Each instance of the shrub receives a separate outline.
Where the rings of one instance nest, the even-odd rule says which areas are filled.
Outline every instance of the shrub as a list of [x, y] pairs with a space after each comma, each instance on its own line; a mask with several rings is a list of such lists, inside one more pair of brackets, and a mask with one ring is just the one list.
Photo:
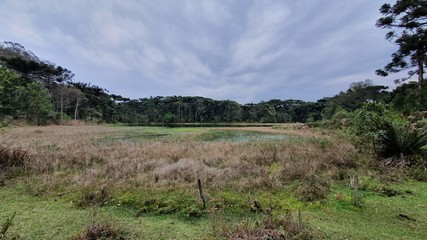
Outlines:
[[377, 103], [366, 103], [360, 110], [356, 111], [354, 116], [352, 119], [352, 131], [358, 144], [360, 149], [373, 149], [378, 157], [387, 158], [395, 162], [396, 160], [400, 164], [408, 162], [409, 157], [419, 154], [422, 150], [422, 147], [427, 145], [427, 131], [424, 129], [416, 129], [412, 127], [408, 121], [400, 116], [396, 113], [388, 109], [385, 105]]
[[377, 154], [382, 157], [386, 157], [398, 158], [402, 156], [412, 156], [421, 152], [423, 147], [427, 145], [427, 131], [423, 130], [419, 130], [413, 129], [407, 124], [392, 123], [386, 123], [383, 127], [379, 132], [377, 137], [377, 141], [378, 145]]

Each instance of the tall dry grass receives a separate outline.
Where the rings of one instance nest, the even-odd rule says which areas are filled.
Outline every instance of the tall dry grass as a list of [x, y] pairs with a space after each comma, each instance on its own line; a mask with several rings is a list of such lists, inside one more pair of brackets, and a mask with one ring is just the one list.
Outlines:
[[277, 189], [291, 181], [308, 179], [313, 176], [326, 175], [331, 176], [339, 174], [343, 169], [355, 167], [355, 163], [352, 158], [356, 151], [352, 145], [342, 139], [336, 140], [327, 135], [315, 133], [311, 135], [304, 129], [304, 137], [297, 140], [285, 140], [272, 143], [201, 142], [183, 138], [172, 140], [157, 140], [137, 143], [116, 142], [104, 143], [99, 139], [124, 132], [131, 132], [134, 128], [117, 128], [102, 126], [49, 126], [47, 127], [31, 127], [13, 128], [2, 132], [0, 136], [0, 144], [13, 148], [25, 149], [31, 157], [26, 162], [27, 175], [32, 176], [47, 187], [68, 186], [78, 187], [105, 186], [122, 189], [174, 187], [179, 188], [193, 187], [197, 178], [201, 178], [206, 187], [213, 189], [229, 188], [244, 191], [252, 189]]

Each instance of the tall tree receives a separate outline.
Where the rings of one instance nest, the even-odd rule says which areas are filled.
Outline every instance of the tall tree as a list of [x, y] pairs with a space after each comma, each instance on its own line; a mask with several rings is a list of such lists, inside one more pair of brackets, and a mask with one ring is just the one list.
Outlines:
[[51, 84], [55, 82], [70, 82], [75, 75], [69, 70], [60, 66], [55, 66], [55, 64], [45, 61], [40, 60], [36, 55], [30, 51], [25, 49], [23, 46], [17, 43], [8, 42], [4, 42], [2, 45], [0, 42], [0, 61], [4, 63], [2, 64], [6, 67], [14, 70], [21, 74], [27, 81], [41, 81], [47, 85]]
[[399, 49], [394, 53], [392, 55], [392, 61], [383, 68], [376, 71], [377, 74], [381, 76], [386, 76], [390, 73], [395, 73], [405, 69], [409, 70], [408, 77], [396, 80], [398, 82], [406, 80], [417, 74], [418, 76], [418, 82], [420, 86], [424, 78], [424, 68], [427, 64], [427, 0], [397, 0], [394, 5], [386, 4], [383, 4], [379, 11], [385, 16], [377, 20], [376, 27], [383, 28], [393, 29], [386, 34], [386, 39], [393, 42], [398, 45]]
[[40, 82], [34, 81], [26, 81], [17, 73], [3, 67], [0, 67], [0, 121], [9, 115], [13, 119], [26, 119], [29, 121], [36, 122], [40, 124], [46, 120], [53, 109], [53, 107], [51, 103], [50, 94], [44, 86]]

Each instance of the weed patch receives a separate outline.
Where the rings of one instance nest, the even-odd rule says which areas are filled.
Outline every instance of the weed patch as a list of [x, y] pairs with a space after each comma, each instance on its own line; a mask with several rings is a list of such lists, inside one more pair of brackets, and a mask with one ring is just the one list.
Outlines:
[[303, 201], [310, 202], [319, 201], [327, 199], [328, 191], [328, 185], [326, 182], [314, 177], [313, 177], [306, 181], [303, 181], [298, 187], [295, 193], [298, 197], [299, 199]]
[[295, 220], [291, 213], [287, 213], [285, 216], [279, 217], [275, 217], [271, 215], [265, 215], [261, 221], [252, 221], [247, 219], [233, 227], [222, 227], [221, 236], [227, 239], [252, 239], [256, 240], [267, 239], [283, 240], [292, 239], [319, 239], [321, 236], [320, 232], [316, 232], [309, 228], [307, 225], [303, 224], [301, 219]]
[[110, 224], [107, 224], [93, 223], [76, 236], [71, 239], [76, 240], [92, 240], [96, 239], [111, 240], [126, 240], [126, 233], [124, 232], [120, 229], [115, 227]]
[[0, 145], [0, 168], [4, 170], [4, 169], [17, 168], [24, 168], [26, 164], [30, 157], [27, 151], [23, 150], [20, 148], [13, 148]]
[[112, 197], [112, 195], [110, 192], [107, 187], [101, 187], [100, 189], [96, 189], [92, 187], [84, 189], [83, 190], [79, 195], [77, 200], [76, 201], [76, 205], [80, 207], [95, 206], [102, 206], [108, 203], [109, 199], [110, 201]]

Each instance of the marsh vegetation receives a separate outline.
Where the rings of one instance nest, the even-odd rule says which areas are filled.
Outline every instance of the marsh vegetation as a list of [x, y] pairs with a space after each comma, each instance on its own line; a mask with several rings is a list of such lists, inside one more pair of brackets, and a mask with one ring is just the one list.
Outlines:
[[[119, 237], [138, 238], [142, 234], [147, 238], [159, 238], [159, 227], [153, 227], [153, 222], [164, 221], [177, 222], [169, 231], [163, 238], [184, 238], [185, 234], [194, 238], [229, 238], [269, 236], [279, 238], [339, 238], [347, 236], [375, 236], [365, 232], [363, 228], [356, 227], [348, 233], [350, 225], [373, 213], [371, 208], [387, 202], [388, 206], [384, 211], [394, 215], [405, 214], [418, 221], [401, 221], [389, 216], [378, 218], [389, 224], [388, 228], [399, 227], [406, 229], [396, 236], [405, 236], [410, 230], [424, 227], [426, 208], [419, 206], [424, 193], [418, 191], [427, 187], [424, 183], [415, 183], [407, 189], [397, 183], [406, 176], [402, 169], [380, 174], [375, 160], [355, 148], [349, 139], [331, 130], [304, 128], [294, 124], [273, 127], [225, 128], [176, 128], [108, 126], [75, 126], [21, 127], [1, 129], [1, 196], [9, 201], [0, 203], [1, 207], [7, 210], [0, 214], [3, 222], [16, 211], [15, 224], [11, 226], [9, 232], [25, 239], [41, 239], [51, 236], [58, 239], [90, 234], [84, 231], [103, 229], [117, 229]], [[355, 174], [361, 175], [361, 192], [362, 208], [353, 206], [351, 178]], [[36, 214], [29, 214], [31, 204], [46, 211], [46, 216], [55, 215], [56, 223], [48, 221], [42, 226], [34, 225]], [[68, 220], [68, 215], [78, 211], [81, 217], [71, 217], [72, 222], [64, 232], [52, 232], [45, 229]], [[198, 178], [202, 182], [208, 208], [203, 209], [197, 186]], [[342, 225], [337, 221], [345, 212], [352, 218]], [[383, 223], [378, 222], [372, 226], [375, 234]], [[400, 208], [416, 201], [418, 207]], [[422, 231], [413, 231], [412, 236], [424, 236]], [[387, 196], [400, 199], [396, 206]], [[331, 230], [333, 224], [346, 230]], [[112, 222], [102, 223], [107, 218], [116, 219]], [[403, 204], [403, 197], [409, 202]], [[382, 212], [382, 208], [374, 210]]]

